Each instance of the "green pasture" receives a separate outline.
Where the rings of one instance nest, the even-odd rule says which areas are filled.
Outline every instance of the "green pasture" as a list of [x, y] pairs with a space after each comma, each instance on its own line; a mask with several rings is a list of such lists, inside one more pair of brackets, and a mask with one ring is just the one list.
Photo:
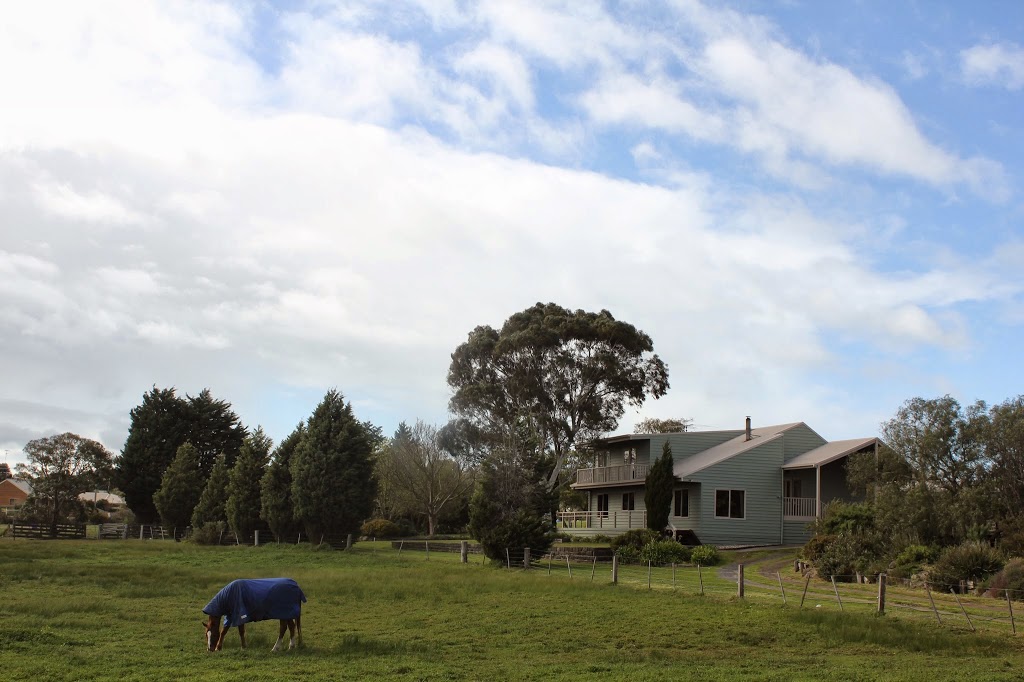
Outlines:
[[[573, 565], [571, 580], [566, 567], [554, 564], [526, 571], [490, 566], [474, 554], [465, 566], [455, 554], [396, 551], [387, 543], [360, 543], [348, 552], [318, 551], [308, 546], [204, 547], [166, 541], [40, 541], [0, 540], [0, 672], [9, 680], [244, 680], [269, 679], [522, 680], [636, 679], [641, 680], [871, 680], [1020, 679], [1024, 674], [1024, 638], [998, 632], [979, 634], [911, 619], [790, 607], [766, 598], [737, 599], [729, 595], [734, 586], [705, 568], [707, 596], [695, 595], [694, 572], [680, 572], [674, 585], [663, 571], [656, 589], [646, 590], [644, 567], [627, 567], [625, 584], [610, 586], [607, 566]], [[236, 631], [229, 634], [223, 653], [205, 653], [200, 609], [219, 588], [236, 577], [295, 577], [309, 598], [303, 612], [304, 649], [270, 654], [278, 624], [261, 622], [247, 627], [248, 650], [240, 650]]]

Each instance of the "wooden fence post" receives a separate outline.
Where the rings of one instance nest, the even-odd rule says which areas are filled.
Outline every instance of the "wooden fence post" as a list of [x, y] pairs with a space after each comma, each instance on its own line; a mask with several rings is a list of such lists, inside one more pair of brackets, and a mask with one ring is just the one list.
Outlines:
[[878, 576], [878, 594], [877, 611], [879, 615], [884, 615], [885, 611], [886, 584], [887, 580], [887, 574], [881, 572]]
[[524, 550], [523, 569], [530, 569], [531, 557], [531, 551], [529, 547], [525, 547]]
[[1006, 596], [1010, 618], [1012, 631], [1016, 635], [1016, 630], [1013, 611], [1011, 598], [1008, 589], [1004, 591]]
[[803, 608], [803, 606], [808, 589], [811, 576], [807, 574], [805, 584], [802, 595], [800, 604], [800, 608]]
[[352, 543], [352, 535], [350, 532], [347, 536], [346, 543], [346, 548], [344, 549], [348, 550], [351, 549]]
[[937, 621], [941, 626], [941, 619], [938, 611], [935, 604], [928, 582], [926, 580], [925, 584], [927, 593], [935, 616], [936, 616]]
[[704, 587], [702, 578], [701, 565], [697, 562], [697, 569], [700, 588], [700, 593], [702, 597], [704, 594]]
[[399, 557], [404, 546], [404, 540], [402, 540], [401, 542], [400, 540], [400, 545], [398, 553]]
[[744, 564], [740, 563], [737, 566], [737, 594], [739, 598], [744, 598]]
[[259, 546], [259, 531], [258, 529], [254, 531], [254, 546]]
[[510, 558], [509, 550], [510, 549], [506, 548], [507, 569], [508, 570], [510, 570], [511, 565]]
[[831, 579], [834, 589], [841, 611], [844, 611], [843, 606], [838, 590], [836, 582], [833, 575]]
[[799, 559], [795, 559], [794, 562], [794, 572], [800, 572], [800, 563]]
[[596, 564], [597, 558], [596, 553], [593, 558], [593, 563], [591, 581], [593, 583], [596, 572]]
[[674, 561], [672, 564], [672, 586], [674, 592], [676, 588], [676, 565]]
[[648, 588], [650, 591], [651, 587], [651, 580], [652, 566], [652, 562], [650, 559], [648, 562]]
[[426, 560], [429, 560], [429, 540], [425, 541]]
[[971, 628], [972, 632], [976, 631], [966, 611], [966, 610], [960, 600], [958, 595], [954, 589], [950, 588], [951, 593], [953, 594], [964, 616], [968, 623]]
[[784, 586], [781, 577], [781, 573], [777, 572], [777, 575], [784, 603], [785, 606], [787, 602]]
[[618, 556], [613, 554], [612, 561], [612, 583], [617, 584], [618, 580], [618, 576], [619, 560]]
[[460, 553], [461, 563], [468, 564], [468, 541], [464, 540], [460, 542]]
[[570, 579], [572, 578], [570, 562], [569, 557], [567, 554], [565, 557], [567, 566], [568, 576]]

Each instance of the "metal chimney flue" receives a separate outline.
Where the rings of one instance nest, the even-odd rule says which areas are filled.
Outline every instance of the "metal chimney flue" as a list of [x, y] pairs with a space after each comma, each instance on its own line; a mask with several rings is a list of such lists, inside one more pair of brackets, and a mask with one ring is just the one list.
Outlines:
[[745, 440], [750, 441], [752, 437], [751, 432], [751, 420], [750, 416], [747, 416], [745, 426]]

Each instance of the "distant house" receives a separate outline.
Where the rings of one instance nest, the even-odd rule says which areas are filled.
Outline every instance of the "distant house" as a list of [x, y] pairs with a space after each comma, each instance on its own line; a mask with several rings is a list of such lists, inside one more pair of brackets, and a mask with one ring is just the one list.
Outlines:
[[647, 527], [643, 485], [651, 463], [660, 456], [665, 442], [672, 448], [675, 475], [680, 481], [674, 491], [667, 531], [687, 542], [725, 546], [805, 543], [811, 535], [808, 527], [832, 500], [853, 500], [846, 482], [845, 464], [852, 454], [877, 452], [878, 440], [874, 437], [828, 442], [803, 422], [752, 428], [748, 417], [745, 429], [661, 434], [631, 434], [608, 437], [592, 443], [596, 466], [578, 470], [572, 487], [588, 495], [588, 512], [560, 512], [558, 530], [577, 535], [615, 535], [630, 529]]
[[124, 505], [124, 500], [120, 495], [107, 491], [96, 490], [84, 492], [79, 494], [78, 499], [84, 503], [92, 503], [97, 506], [105, 508], [109, 511], [114, 511], [120, 508]]
[[19, 479], [10, 478], [0, 481], [0, 514], [9, 515], [15, 515], [20, 507], [24, 504], [32, 491], [31, 484], [27, 481]]

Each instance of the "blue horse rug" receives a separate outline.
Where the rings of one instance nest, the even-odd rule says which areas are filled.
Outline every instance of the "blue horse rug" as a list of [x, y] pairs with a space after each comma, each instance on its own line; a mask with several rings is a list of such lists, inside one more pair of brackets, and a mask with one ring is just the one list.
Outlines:
[[218, 592], [202, 611], [209, 616], [223, 616], [223, 627], [237, 627], [241, 624], [265, 620], [284, 620], [300, 618], [301, 602], [306, 602], [306, 598], [301, 589], [294, 580], [286, 578], [274, 579], [241, 579], [233, 581]]

